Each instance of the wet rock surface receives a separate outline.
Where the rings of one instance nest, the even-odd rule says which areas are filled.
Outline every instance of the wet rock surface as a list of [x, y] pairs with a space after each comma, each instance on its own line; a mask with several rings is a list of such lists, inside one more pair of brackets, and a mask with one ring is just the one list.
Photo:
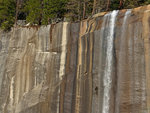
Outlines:
[[65, 22], [52, 25], [37, 27], [21, 27], [13, 28], [11, 32], [7, 33], [0, 31], [0, 113], [150, 113], [150, 20], [150, 5], [129, 10], [124, 10], [98, 14], [94, 15], [92, 18], [82, 21], [79, 23], [71, 23]]

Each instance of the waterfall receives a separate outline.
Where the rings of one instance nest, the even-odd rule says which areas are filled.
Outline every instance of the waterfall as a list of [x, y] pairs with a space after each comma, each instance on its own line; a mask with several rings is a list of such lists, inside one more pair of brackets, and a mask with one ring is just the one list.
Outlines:
[[[124, 51], [125, 47], [125, 43], [124, 43], [126, 39], [126, 35], [127, 31], [126, 33], [128, 26], [128, 21], [127, 21], [130, 14], [131, 14], [131, 10], [127, 10], [123, 19], [123, 24], [122, 25], [121, 32], [120, 47], [120, 52], [118, 60], [118, 66], [119, 68], [117, 73], [119, 74], [117, 75], [122, 75], [123, 71], [121, 70], [125, 68], [124, 66], [126, 62], [123, 60], [125, 56], [124, 53], [125, 55], [125, 49]], [[119, 113], [119, 109], [120, 99], [121, 97], [120, 96], [122, 95], [120, 91], [121, 87], [120, 85], [123, 78], [121, 77], [123, 76], [118, 76], [118, 80], [117, 93], [116, 97], [117, 95], [117, 97], [115, 109], [115, 113]]]
[[114, 35], [115, 22], [118, 12], [119, 11], [114, 11], [108, 14], [106, 14], [106, 16], [110, 17], [108, 29], [109, 31], [106, 37], [107, 41], [106, 57], [106, 62], [104, 76], [103, 82], [104, 88], [103, 104], [102, 113], [109, 113], [110, 99], [110, 94], [112, 79], [111, 75], [112, 71], [112, 67], [113, 63], [112, 64], [113, 60], [112, 62], [113, 58], [113, 55]]

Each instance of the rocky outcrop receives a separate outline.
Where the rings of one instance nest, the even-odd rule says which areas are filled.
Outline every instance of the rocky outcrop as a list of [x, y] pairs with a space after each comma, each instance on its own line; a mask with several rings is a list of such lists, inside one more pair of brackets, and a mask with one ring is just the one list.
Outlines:
[[150, 113], [150, 36], [150, 5], [129, 10], [123, 10], [97, 14], [89, 19], [76, 23], [71, 23], [65, 22], [56, 24], [56, 25], [25, 27], [19, 27], [13, 28], [11, 32], [7, 33], [0, 31], [0, 113]]

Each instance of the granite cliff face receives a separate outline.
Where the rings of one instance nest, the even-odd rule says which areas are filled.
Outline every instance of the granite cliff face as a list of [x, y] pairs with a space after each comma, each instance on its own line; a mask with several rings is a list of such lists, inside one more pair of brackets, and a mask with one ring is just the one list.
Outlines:
[[39, 27], [21, 27], [13, 28], [11, 32], [8, 33], [0, 32], [0, 113], [150, 113], [150, 6], [145, 6], [130, 10], [125, 10], [96, 14], [91, 18], [78, 23], [59, 23], [55, 25], [51, 25]]

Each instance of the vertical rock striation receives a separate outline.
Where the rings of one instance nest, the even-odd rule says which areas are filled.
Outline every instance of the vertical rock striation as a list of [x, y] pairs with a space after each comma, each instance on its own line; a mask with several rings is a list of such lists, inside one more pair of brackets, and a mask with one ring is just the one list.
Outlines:
[[97, 14], [86, 20], [76, 23], [64, 22], [46, 26], [21, 27], [13, 28], [12, 31], [7, 33], [0, 31], [0, 113], [150, 113], [150, 20], [150, 6], [145, 6], [129, 10], [115, 11]]

